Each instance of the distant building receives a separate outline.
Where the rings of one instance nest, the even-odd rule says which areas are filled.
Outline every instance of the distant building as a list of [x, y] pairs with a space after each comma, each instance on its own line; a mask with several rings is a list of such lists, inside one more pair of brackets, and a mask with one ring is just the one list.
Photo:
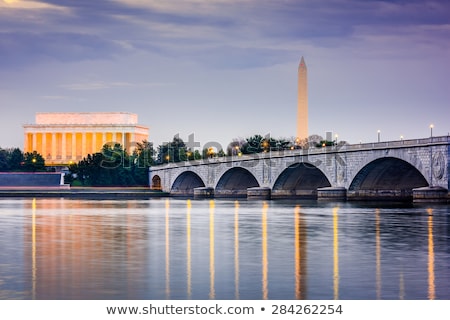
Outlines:
[[296, 138], [302, 140], [308, 138], [308, 103], [307, 80], [307, 70], [305, 62], [302, 56], [298, 69], [298, 98], [297, 121], [297, 134]]
[[148, 139], [149, 128], [138, 124], [138, 118], [136, 114], [121, 112], [103, 112], [99, 113], [36, 113], [36, 123], [24, 125], [24, 152], [31, 152], [35, 151], [42, 155], [46, 161], [46, 165], [66, 165], [80, 160], [89, 154], [99, 152], [104, 145], [109, 143], [112, 144], [118, 143], [122, 145], [126, 151], [130, 153], [134, 150], [136, 142], [141, 142]]

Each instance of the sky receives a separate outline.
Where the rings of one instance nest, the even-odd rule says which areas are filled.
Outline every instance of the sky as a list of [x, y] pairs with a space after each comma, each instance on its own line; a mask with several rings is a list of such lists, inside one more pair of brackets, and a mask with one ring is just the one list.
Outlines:
[[433, 135], [447, 135], [450, 131], [450, 1], [294, 0], [60, 0], [0, 0], [0, 147], [23, 147], [23, 124], [35, 123], [35, 112], [129, 112], [138, 114], [139, 123], [149, 127], [149, 138], [156, 146], [178, 135], [186, 142], [192, 133], [201, 146], [214, 141], [225, 147], [234, 139], [245, 138], [255, 134], [270, 135], [275, 138], [291, 138], [296, 132], [297, 86], [297, 67], [303, 55], [308, 69], [309, 133], [324, 136], [327, 131], [350, 143], [376, 142], [379, 129], [381, 140], [415, 139], [429, 136], [433, 124]]

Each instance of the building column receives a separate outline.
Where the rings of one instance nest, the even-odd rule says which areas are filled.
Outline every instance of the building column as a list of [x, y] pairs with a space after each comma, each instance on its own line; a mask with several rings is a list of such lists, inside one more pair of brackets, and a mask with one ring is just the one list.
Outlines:
[[61, 143], [62, 143], [61, 150], [61, 154], [62, 162], [64, 163], [67, 157], [66, 153], [67, 153], [66, 147], [67, 145], [66, 137], [67, 133], [66, 132], [62, 132]]
[[76, 152], [77, 148], [76, 147], [76, 132], [72, 132], [72, 152], [71, 157], [75, 162], [77, 158]]
[[105, 132], [103, 132], [102, 137], [102, 147], [107, 143], [106, 138], [107, 140], [107, 133]]
[[114, 132], [112, 134], [112, 138], [113, 142], [112, 140], [113, 146], [117, 143], [117, 134], [118, 133]]
[[46, 161], [47, 159], [47, 145], [46, 132], [43, 132], [42, 135], [42, 147], [41, 154]]
[[52, 160], [56, 160], [57, 158], [57, 148], [56, 133], [52, 133], [51, 151], [51, 158]]
[[130, 132], [129, 137], [130, 135], [130, 139], [129, 152], [131, 153], [135, 150], [136, 146], [136, 136], [135, 132]]
[[86, 151], [87, 147], [86, 142], [86, 132], [82, 132], [82, 149], [81, 147], [82, 153], [82, 159], [85, 155], [86, 157]]
[[97, 132], [93, 131], [95, 132], [92, 132], [92, 152], [93, 154], [99, 151], [98, 149], [97, 151]]
[[29, 151], [32, 152], [36, 150], [37, 146], [37, 133], [33, 132], [32, 135], [32, 150]]

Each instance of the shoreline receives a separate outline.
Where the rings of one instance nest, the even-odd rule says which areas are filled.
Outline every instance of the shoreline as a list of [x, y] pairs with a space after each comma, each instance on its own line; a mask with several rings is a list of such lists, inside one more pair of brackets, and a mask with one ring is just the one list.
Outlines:
[[[73, 187], [69, 188], [53, 187], [18, 187], [10, 188], [0, 187], [0, 199], [11, 198], [57, 198], [106, 200], [117, 199], [140, 199], [163, 198], [171, 197], [178, 198], [184, 198], [186, 197], [174, 195], [169, 192], [165, 192], [158, 190], [154, 190], [147, 187]], [[427, 200], [416, 202], [412, 200], [406, 201], [403, 199], [396, 199], [392, 198], [386, 199], [369, 199], [363, 200], [355, 199], [350, 202], [393, 202], [421, 204], [428, 203], [440, 203], [448, 205], [450, 202], [450, 191], [446, 200], [436, 202], [431, 200]], [[289, 200], [289, 198], [283, 198], [277, 200]], [[323, 199], [315, 199], [319, 201], [328, 201]], [[339, 201], [345, 202], [349, 201], [348, 199], [342, 200]], [[187, 196], [186, 198], [196, 198]]]
[[142, 187], [111, 187], [107, 188], [95, 187], [73, 187], [69, 189], [61, 188], [25, 188], [0, 188], [0, 198], [49, 198], [59, 198], [108, 199], [145, 199], [159, 197], [166, 197], [170, 195], [169, 193]]

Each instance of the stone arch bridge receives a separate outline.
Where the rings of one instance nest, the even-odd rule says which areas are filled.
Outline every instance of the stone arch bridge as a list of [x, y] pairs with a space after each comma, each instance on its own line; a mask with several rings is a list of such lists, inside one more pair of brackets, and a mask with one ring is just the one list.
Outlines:
[[168, 164], [151, 167], [149, 175], [151, 188], [168, 192], [174, 196], [273, 198], [322, 198], [358, 200], [379, 199], [426, 201], [448, 201], [450, 182], [449, 168], [450, 164], [450, 137], [445, 136], [422, 139], [393, 141], [386, 142], [267, 152], [258, 154], [207, 159]]

